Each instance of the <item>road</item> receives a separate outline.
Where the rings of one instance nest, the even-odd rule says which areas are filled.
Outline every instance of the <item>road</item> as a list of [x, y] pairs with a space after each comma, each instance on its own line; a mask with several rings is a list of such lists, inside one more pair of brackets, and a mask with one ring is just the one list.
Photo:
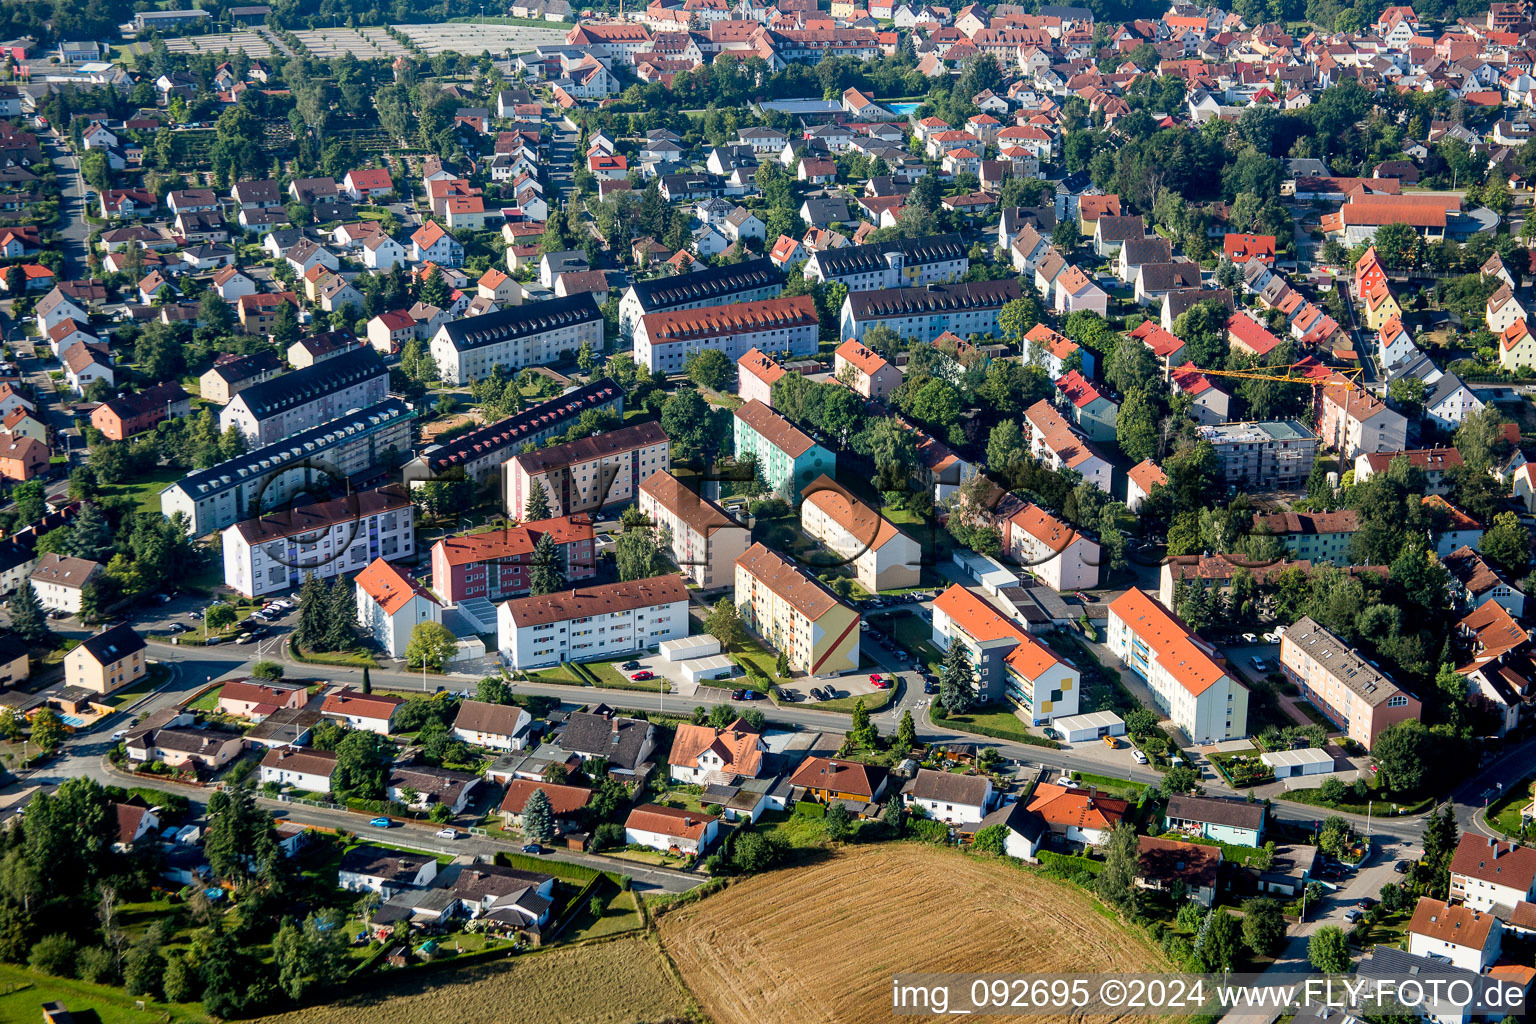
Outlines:
[[59, 204], [61, 224], [55, 235], [56, 246], [63, 254], [66, 266], [65, 279], [81, 279], [88, 276], [88, 245], [91, 228], [85, 217], [84, 184], [80, 176], [77, 159], [54, 131], [41, 133], [45, 151], [55, 168], [61, 195]]

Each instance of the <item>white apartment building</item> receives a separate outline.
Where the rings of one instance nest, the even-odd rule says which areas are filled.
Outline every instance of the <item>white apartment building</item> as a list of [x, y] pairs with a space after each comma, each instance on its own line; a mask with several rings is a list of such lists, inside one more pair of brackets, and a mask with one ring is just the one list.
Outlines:
[[414, 555], [414, 505], [399, 484], [294, 509], [287, 509], [235, 524], [222, 532], [225, 584], [249, 599], [298, 587], [310, 572], [323, 579], [363, 569], [376, 559], [403, 559]]
[[401, 569], [381, 557], [376, 559], [354, 579], [358, 622], [391, 658], [404, 658], [415, 625], [426, 622], [442, 623], [442, 606], [433, 595]]
[[718, 505], [702, 497], [665, 470], [659, 470], [641, 483], [637, 507], [657, 525], [667, 530], [671, 539], [671, 556], [682, 572], [696, 585], [706, 590], [734, 585], [734, 562], [751, 544], [749, 529], [735, 520]]
[[824, 283], [842, 283], [851, 291], [911, 287], [959, 281], [969, 269], [968, 248], [961, 235], [952, 233], [908, 239], [893, 239], [886, 242], [819, 250], [806, 261], [803, 272], [806, 280]]
[[914, 587], [919, 583], [921, 568], [921, 546], [824, 474], [804, 487], [801, 514], [801, 531], [825, 545], [834, 553], [851, 562], [860, 586], [870, 593]]
[[1487, 911], [1496, 906], [1513, 907], [1520, 902], [1530, 902], [1536, 894], [1536, 849], [1467, 832], [1461, 836], [1450, 866], [1449, 896], [1474, 910]]
[[1184, 628], [1173, 615], [1142, 590], [1132, 587], [1108, 606], [1107, 646], [1133, 671], [1148, 683], [1161, 709], [1198, 745], [1243, 737], [1247, 732], [1248, 691], [1214, 660], [1214, 648]]
[[951, 644], [961, 644], [972, 670], [971, 686], [978, 699], [987, 703], [1010, 703], [1016, 706], [1015, 715], [1037, 727], [1079, 713], [1082, 687], [1080, 671], [966, 587], [953, 583], [933, 603], [931, 635], [935, 647], [948, 652]]
[[498, 366], [514, 373], [525, 367], [547, 365], [575, 355], [584, 343], [596, 354], [603, 351], [603, 317], [591, 293], [533, 302], [442, 324], [428, 345], [445, 383], [462, 385], [489, 375], [493, 367]]
[[241, 391], [223, 408], [219, 418], [220, 431], [235, 427], [252, 447], [270, 444], [336, 419], [353, 411], [378, 405], [387, 399], [389, 373], [378, 353], [370, 348], [357, 348], [310, 366], [258, 383]]
[[1101, 546], [1035, 504], [1027, 503], [1004, 522], [1003, 539], [1005, 553], [1048, 586], [1057, 591], [1090, 589], [1098, 585], [1102, 557]]
[[721, 267], [690, 271], [682, 274], [634, 282], [619, 301], [619, 332], [621, 340], [631, 339], [644, 316], [658, 312], [677, 311], [773, 298], [782, 292], [783, 275], [768, 257], [763, 257]]
[[774, 298], [716, 306], [658, 312], [643, 316], [633, 334], [633, 355], [637, 364], [653, 372], [681, 373], [690, 355], [704, 349], [719, 349], [733, 364], [752, 349], [806, 356], [816, 354], [819, 338], [819, 321], [812, 296], [806, 295], [784, 298]]
[[657, 646], [665, 641], [689, 635], [688, 594], [686, 586], [676, 573], [650, 578], [513, 599], [502, 604], [498, 611], [499, 648], [514, 670], [534, 669], [566, 661], [597, 660]]
[[30, 582], [43, 608], [49, 611], [59, 611], [69, 616], [81, 612], [84, 587], [102, 573], [102, 566], [98, 562], [46, 552], [39, 556], [30, 574]]
[[536, 481], [542, 484], [548, 498], [549, 518], [596, 510], [636, 499], [641, 482], [658, 471], [670, 469], [669, 440], [657, 422], [650, 421], [518, 455], [506, 463], [506, 506], [510, 515], [521, 520], [528, 520], [527, 503]]

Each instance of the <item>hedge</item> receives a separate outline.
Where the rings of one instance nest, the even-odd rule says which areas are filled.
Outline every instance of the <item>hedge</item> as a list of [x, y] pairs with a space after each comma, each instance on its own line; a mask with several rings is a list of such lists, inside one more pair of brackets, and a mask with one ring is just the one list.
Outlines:
[[940, 720], [943, 725], [956, 731], [973, 734], [1052, 749], [1061, 749], [1061, 744], [1054, 740], [1029, 733], [1012, 732], [972, 723], [957, 723], [951, 717]]
[[1041, 850], [1036, 854], [1041, 865], [1065, 877], [1069, 877], [1079, 871], [1086, 871], [1090, 874], [1096, 876], [1102, 871], [1103, 863], [1081, 855], [1063, 854], [1047, 850]]

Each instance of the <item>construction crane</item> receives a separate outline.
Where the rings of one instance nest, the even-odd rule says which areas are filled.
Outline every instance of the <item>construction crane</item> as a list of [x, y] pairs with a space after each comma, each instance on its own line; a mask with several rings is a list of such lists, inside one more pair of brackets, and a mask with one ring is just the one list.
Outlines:
[[[1206, 375], [1245, 379], [1269, 380], [1285, 383], [1298, 383], [1310, 385], [1314, 387], [1341, 386], [1354, 388], [1358, 386], [1358, 377], [1363, 373], [1362, 368], [1329, 368], [1332, 375], [1328, 378], [1294, 377], [1288, 372], [1295, 369], [1302, 364], [1288, 365], [1286, 374], [1262, 373], [1251, 371], [1230, 371], [1199, 368], [1192, 368], [1187, 371]], [[1170, 374], [1176, 370], [1170, 370]]]

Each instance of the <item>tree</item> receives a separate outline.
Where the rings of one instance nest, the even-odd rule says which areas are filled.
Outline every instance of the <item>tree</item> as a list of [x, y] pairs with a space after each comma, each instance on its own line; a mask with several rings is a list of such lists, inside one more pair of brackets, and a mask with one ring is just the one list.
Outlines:
[[553, 838], [552, 808], [548, 797], [543, 789], [535, 789], [525, 802], [522, 814], [522, 831], [527, 838], [536, 842], [547, 842]]
[[615, 543], [615, 561], [620, 581], [632, 581], [656, 576], [664, 570], [664, 563], [654, 529], [648, 526], [640, 526], [624, 530]]
[[7, 605], [12, 631], [29, 643], [37, 644], [46, 639], [50, 632], [42, 606], [31, 583], [27, 581], [20, 586]]
[[712, 348], [707, 348], [698, 351], [688, 358], [685, 364], [685, 371], [689, 379], [699, 386], [715, 391], [721, 391], [727, 386], [734, 372], [734, 367], [722, 351]]
[[234, 625], [238, 620], [238, 613], [234, 607], [228, 604], [221, 602], [209, 607], [205, 613], [205, 625], [209, 631], [219, 631]]
[[778, 835], [767, 835], [754, 831], [747, 831], [737, 835], [731, 850], [731, 864], [741, 874], [752, 874], [771, 869], [782, 863], [787, 851], [787, 845]]
[[532, 522], [550, 518], [550, 510], [547, 490], [541, 480], [535, 479], [532, 483], [524, 505], [524, 522]]
[[914, 722], [910, 710], [906, 709], [903, 713], [898, 725], [894, 742], [894, 749], [903, 756], [915, 747], [917, 742]]
[[1411, 912], [1415, 905], [1415, 900], [1412, 894], [1404, 886], [1397, 883], [1385, 883], [1379, 891], [1379, 896], [1381, 908], [1386, 914], [1395, 915]]
[[973, 670], [964, 648], [960, 643], [951, 642], [945, 656], [940, 673], [940, 684], [939, 703], [949, 714], [963, 714], [970, 709], [973, 699], [972, 680]]
[[980, 829], [974, 836], [972, 845], [973, 851], [1001, 855], [1006, 852], [1006, 843], [1009, 833], [1007, 826], [1002, 824], [994, 824]]
[[1159, 784], [1159, 792], [1165, 798], [1200, 790], [1199, 776], [1193, 769], [1182, 763], [1177, 763], [1170, 767]]
[[1313, 967], [1319, 971], [1328, 974], [1344, 974], [1349, 972], [1351, 964], [1345, 933], [1336, 926], [1329, 925], [1319, 928], [1311, 937], [1308, 944], [1308, 958]]
[[1223, 971], [1230, 971], [1236, 960], [1240, 946], [1240, 927], [1236, 918], [1222, 908], [1212, 910], [1212, 915], [1205, 927], [1203, 942], [1200, 946], [1200, 956], [1208, 968]]
[[1124, 393], [1121, 407], [1116, 419], [1116, 435], [1121, 449], [1127, 458], [1138, 462], [1156, 456], [1159, 448], [1159, 405], [1146, 388], [1135, 387]]
[[529, 577], [530, 595], [535, 596], [556, 592], [565, 589], [567, 582], [562, 570], [558, 547], [552, 533], [542, 533], [535, 545], [530, 565]]
[[336, 769], [334, 785], [338, 794], [354, 796], [366, 799], [380, 799], [384, 796], [388, 772], [397, 752], [394, 744], [386, 737], [368, 731], [349, 730], [336, 746]]
[[1266, 897], [1247, 899], [1242, 905], [1243, 912], [1242, 935], [1244, 943], [1256, 956], [1275, 956], [1285, 942], [1286, 924], [1280, 904], [1276, 900]]
[[204, 842], [204, 851], [210, 867], [219, 878], [234, 880], [245, 880], [254, 877], [264, 855], [276, 848], [276, 837], [271, 818], [258, 807], [250, 790], [242, 785], [225, 789], [227, 799], [216, 813], [211, 812]]
[[44, 707], [33, 714], [31, 721], [31, 741], [45, 750], [52, 750], [62, 743], [66, 735], [64, 725], [57, 712], [50, 708]]
[[272, 943], [274, 961], [278, 971], [277, 985], [291, 1000], [300, 1001], [309, 993], [337, 983], [344, 979], [347, 972], [346, 948], [348, 939], [344, 912], [336, 907], [309, 914], [301, 925], [289, 920], [281, 925]]
[[739, 612], [730, 597], [720, 597], [714, 605], [704, 623], [705, 631], [720, 641], [723, 649], [730, 650], [740, 641], [742, 630]]
[[52, 934], [39, 939], [34, 945], [28, 957], [28, 965], [34, 969], [43, 973], [68, 978], [76, 977], [79, 949], [78, 944], [65, 934]]
[[828, 807], [824, 819], [824, 826], [827, 836], [834, 841], [840, 841], [847, 838], [852, 833], [853, 827], [852, 817], [846, 806], [841, 801], [832, 801]]
[[1094, 889], [1102, 899], [1128, 912], [1133, 911], [1137, 895], [1135, 880], [1139, 867], [1138, 842], [1134, 828], [1129, 821], [1120, 821], [1110, 834], [1104, 845], [1103, 854], [1103, 865]]
[[1427, 754], [1430, 736], [1424, 724], [1417, 720], [1407, 720], [1388, 727], [1379, 734], [1372, 750], [1382, 783], [1390, 792], [1409, 793], [1418, 791], [1426, 781], [1428, 768]]
[[130, 947], [124, 962], [124, 987], [130, 996], [148, 996], [158, 999], [162, 990], [162, 979], [165, 973], [166, 961], [160, 950], [161, 938], [156, 928], [150, 928]]
[[457, 653], [457, 637], [441, 623], [426, 621], [417, 624], [413, 627], [406, 652], [407, 667], [420, 669], [423, 665], [434, 671], [440, 671], [443, 665]]
[[110, 526], [98, 506], [86, 501], [81, 506], [73, 524], [67, 541], [67, 553], [73, 557], [100, 562], [108, 560], [113, 552], [114, 546]]
[[251, 675], [255, 678], [274, 681], [282, 679], [284, 674], [284, 666], [280, 663], [268, 660], [263, 660], [252, 664]]
[[480, 702], [500, 705], [512, 703], [512, 692], [505, 681], [496, 677], [488, 676], [481, 679], [476, 688], [474, 699]]
[[1530, 536], [1514, 512], [1501, 512], [1494, 517], [1493, 523], [1484, 534], [1480, 546], [1480, 553], [1497, 567], [1513, 577], [1523, 577], [1530, 563]]
[[871, 721], [869, 714], [862, 697], [857, 699], [852, 715], [851, 727], [848, 733], [849, 740], [862, 747], [873, 749], [877, 748], [879, 744], [879, 735], [878, 730]]

